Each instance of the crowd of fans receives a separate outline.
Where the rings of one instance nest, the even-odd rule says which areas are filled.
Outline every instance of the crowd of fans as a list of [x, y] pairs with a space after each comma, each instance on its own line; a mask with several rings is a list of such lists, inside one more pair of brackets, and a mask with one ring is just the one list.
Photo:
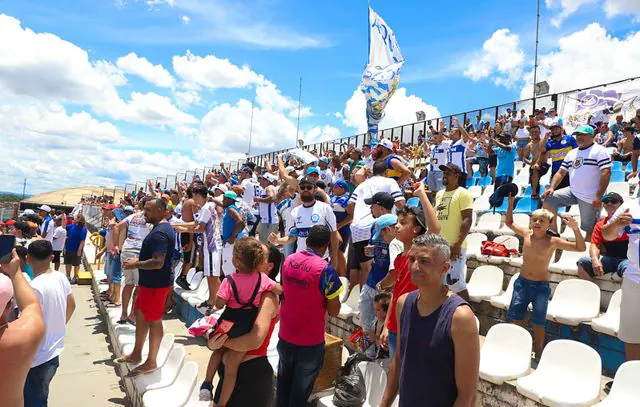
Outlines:
[[[16, 267], [37, 281], [45, 266], [33, 258], [51, 257], [57, 271], [62, 251], [69, 279], [74, 283], [86, 235], [82, 206], [102, 204], [105, 245], [99, 256], [105, 256], [108, 290], [101, 294], [111, 307], [123, 307], [119, 323], [136, 325], [136, 341], [133, 353], [123, 356], [121, 362], [142, 362], [142, 347], [149, 334], [149, 352], [147, 360], [129, 373], [131, 377], [157, 370], [155, 359], [162, 336], [162, 314], [171, 308], [173, 283], [185, 290], [192, 289], [186, 275], [193, 268], [205, 275], [210, 295], [199, 307], [209, 315], [216, 308], [226, 307], [221, 320], [233, 322], [233, 328], [210, 334], [208, 344], [213, 351], [200, 396], [224, 406], [269, 405], [273, 388], [271, 368], [265, 355], [275, 323], [279, 320], [277, 406], [304, 406], [323, 363], [325, 316], [339, 314], [341, 293], [359, 286], [359, 323], [367, 339], [367, 356], [392, 358], [382, 406], [390, 406], [400, 394], [400, 406], [474, 406], [478, 382], [479, 357], [478, 328], [468, 300], [464, 275], [467, 236], [472, 226], [474, 200], [467, 188], [484, 179], [494, 186], [492, 207], [508, 199], [505, 225], [522, 238], [524, 265], [515, 285], [508, 318], [522, 325], [528, 305], [532, 305], [536, 358], [543, 351], [546, 308], [550, 296], [548, 263], [555, 250], [585, 251], [585, 239], [592, 242], [588, 256], [579, 260], [579, 277], [587, 279], [614, 272], [624, 277], [620, 337], [626, 343], [627, 359], [640, 359], [640, 328], [632, 316], [640, 302], [640, 271], [636, 222], [640, 217], [639, 202], [608, 191], [614, 160], [632, 164], [623, 181], [637, 177], [639, 115], [625, 123], [622, 116], [602, 117], [567, 134], [554, 109], [534, 111], [532, 115], [508, 110], [494, 122], [453, 120], [449, 128], [443, 122], [437, 130], [427, 121], [428, 132], [420, 132], [416, 146], [383, 137], [362, 146], [346, 145], [339, 151], [292, 151], [261, 167], [249, 161], [236, 173], [224, 167], [167, 188], [149, 181], [147, 188], [126, 194], [118, 203], [85, 199], [69, 215], [54, 213], [45, 205], [3, 225], [3, 233], [13, 233], [27, 253], [1, 268], [11, 278], [22, 315], [28, 312], [25, 300], [17, 297], [25, 288]], [[531, 225], [518, 225], [512, 222], [516, 196], [522, 187], [513, 184], [517, 161], [523, 161], [532, 187], [531, 197], [540, 208], [531, 212]], [[563, 214], [562, 221], [575, 234], [575, 242], [559, 237], [555, 217], [568, 205], [579, 205], [580, 221]], [[27, 252], [39, 240], [47, 241], [49, 253], [37, 243], [38, 253]], [[552, 178], [548, 187], [540, 182], [549, 170]], [[217, 371], [220, 381], [214, 392], [213, 381]], [[60, 293], [69, 295], [65, 278]], [[343, 286], [340, 277], [347, 277], [350, 286]], [[599, 218], [603, 206], [607, 217]]]

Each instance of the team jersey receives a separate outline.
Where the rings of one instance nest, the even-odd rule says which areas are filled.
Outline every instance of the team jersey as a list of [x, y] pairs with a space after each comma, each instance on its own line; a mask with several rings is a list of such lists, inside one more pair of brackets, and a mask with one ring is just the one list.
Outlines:
[[201, 225], [205, 225], [204, 236], [204, 241], [203, 248], [209, 252], [215, 252], [218, 248], [222, 246], [220, 226], [215, 204], [211, 202], [207, 202], [199, 211], [197, 221]]
[[395, 155], [392, 154], [385, 158], [385, 162], [388, 168], [386, 172], [385, 176], [389, 178], [392, 178], [397, 181], [400, 177], [402, 174], [401, 172], [393, 168], [391, 161], [394, 159], [398, 160], [401, 162], [405, 162], [401, 158]]
[[454, 142], [450, 145], [448, 151], [448, 162], [459, 166], [462, 172], [466, 174], [466, 152], [467, 144], [462, 138]]
[[288, 236], [297, 237], [297, 252], [307, 250], [306, 239], [311, 228], [316, 225], [326, 225], [332, 231], [336, 231], [336, 218], [330, 205], [320, 201], [316, 201], [312, 206], [299, 205], [290, 211], [288, 224], [289, 228], [288, 232]]
[[552, 138], [548, 140], [545, 146], [545, 150], [550, 153], [550, 157], [552, 161], [552, 175], [556, 173], [561, 166], [567, 154], [573, 149], [578, 147], [577, 143], [574, 137], [565, 135], [558, 140]]
[[323, 170], [318, 168], [319, 174], [319, 180], [325, 183], [325, 190], [326, 192], [330, 191], [330, 186], [329, 186], [333, 181], [333, 175], [332, 171], [328, 168], [327, 168]]
[[589, 147], [575, 149], [569, 152], [562, 163], [561, 168], [569, 173], [571, 193], [581, 201], [591, 203], [596, 197], [602, 170], [612, 167], [611, 156], [606, 148], [597, 144], [593, 144]]
[[[279, 221], [277, 215], [276, 209], [276, 205], [273, 201], [268, 203], [259, 202], [259, 207], [260, 223], [273, 224], [277, 224]], [[267, 188], [261, 189], [261, 193], [260, 197], [264, 198], [268, 197], [267, 189], [272, 189], [275, 197], [275, 191], [273, 186], [267, 186]]]
[[[338, 223], [344, 220], [347, 216], [346, 208], [349, 202], [349, 194], [346, 193], [340, 196], [331, 195], [330, 199], [333, 212], [336, 218], [336, 222]], [[349, 225], [345, 225], [338, 231], [342, 234], [350, 234], [350, 229]]]
[[242, 196], [242, 200], [251, 208], [253, 213], [257, 215], [257, 210], [253, 210], [254, 197], [261, 195], [262, 188], [256, 180], [252, 178], [248, 178], [242, 181], [241, 185], [244, 190]]
[[447, 164], [450, 144], [450, 141], [442, 141], [440, 144], [431, 146], [430, 159], [430, 171], [440, 171], [439, 166]]

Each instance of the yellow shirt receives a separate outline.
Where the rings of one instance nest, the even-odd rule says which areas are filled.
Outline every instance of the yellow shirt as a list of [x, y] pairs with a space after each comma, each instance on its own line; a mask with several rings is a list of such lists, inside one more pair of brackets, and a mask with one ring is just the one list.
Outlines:
[[[436, 204], [435, 208], [441, 226], [441, 230], [440, 234], [447, 240], [450, 245], [454, 245], [458, 240], [462, 223], [462, 211], [472, 209], [473, 203], [473, 199], [470, 193], [465, 188], [459, 187], [453, 191], [440, 190], [436, 195]], [[461, 247], [463, 249], [467, 247], [465, 239]]]

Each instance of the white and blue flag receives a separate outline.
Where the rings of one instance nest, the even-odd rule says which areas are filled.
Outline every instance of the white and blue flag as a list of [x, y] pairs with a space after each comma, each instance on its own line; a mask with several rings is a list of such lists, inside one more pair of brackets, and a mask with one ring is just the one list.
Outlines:
[[399, 73], [404, 63], [404, 58], [397, 43], [394, 33], [381, 17], [369, 6], [369, 60], [363, 74], [360, 87], [366, 98], [367, 105], [366, 110], [368, 127], [368, 131], [372, 140], [378, 140], [378, 125], [384, 116], [384, 108], [399, 85]]

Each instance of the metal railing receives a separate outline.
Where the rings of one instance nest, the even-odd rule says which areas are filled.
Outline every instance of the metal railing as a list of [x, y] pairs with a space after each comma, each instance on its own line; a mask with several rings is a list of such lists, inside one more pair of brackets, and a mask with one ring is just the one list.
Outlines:
[[[508, 108], [519, 112], [523, 109], [530, 114], [535, 109], [544, 107], [548, 109], [552, 107], [557, 108], [559, 96], [575, 92], [638, 80], [640, 76], [616, 81], [547, 95], [534, 98], [525, 99], [493, 106], [420, 121], [378, 131], [383, 137], [396, 139], [401, 143], [415, 144], [420, 132], [427, 133], [429, 123], [437, 130], [443, 122], [449, 129], [455, 116], [461, 123], [465, 123], [468, 118], [473, 119], [479, 114], [484, 122], [489, 122], [492, 128], [499, 116], [505, 115]], [[344, 151], [349, 144], [361, 147], [370, 140], [369, 134], [364, 133], [327, 141], [303, 145], [302, 149], [322, 155], [331, 149], [337, 152]], [[159, 181], [163, 188], [173, 188], [176, 182], [185, 181], [190, 182], [197, 173], [203, 181], [207, 171], [218, 168], [214, 165], [212, 166], [178, 173], [151, 181], [155, 184]], [[248, 160], [253, 162], [259, 167], [265, 167], [266, 162], [275, 163], [278, 155], [291, 149], [287, 148], [225, 163], [226, 167], [232, 172], [238, 171]], [[147, 192], [147, 182], [138, 181], [133, 184], [126, 184], [124, 188], [124, 195], [133, 190], [137, 191], [142, 187]]]

